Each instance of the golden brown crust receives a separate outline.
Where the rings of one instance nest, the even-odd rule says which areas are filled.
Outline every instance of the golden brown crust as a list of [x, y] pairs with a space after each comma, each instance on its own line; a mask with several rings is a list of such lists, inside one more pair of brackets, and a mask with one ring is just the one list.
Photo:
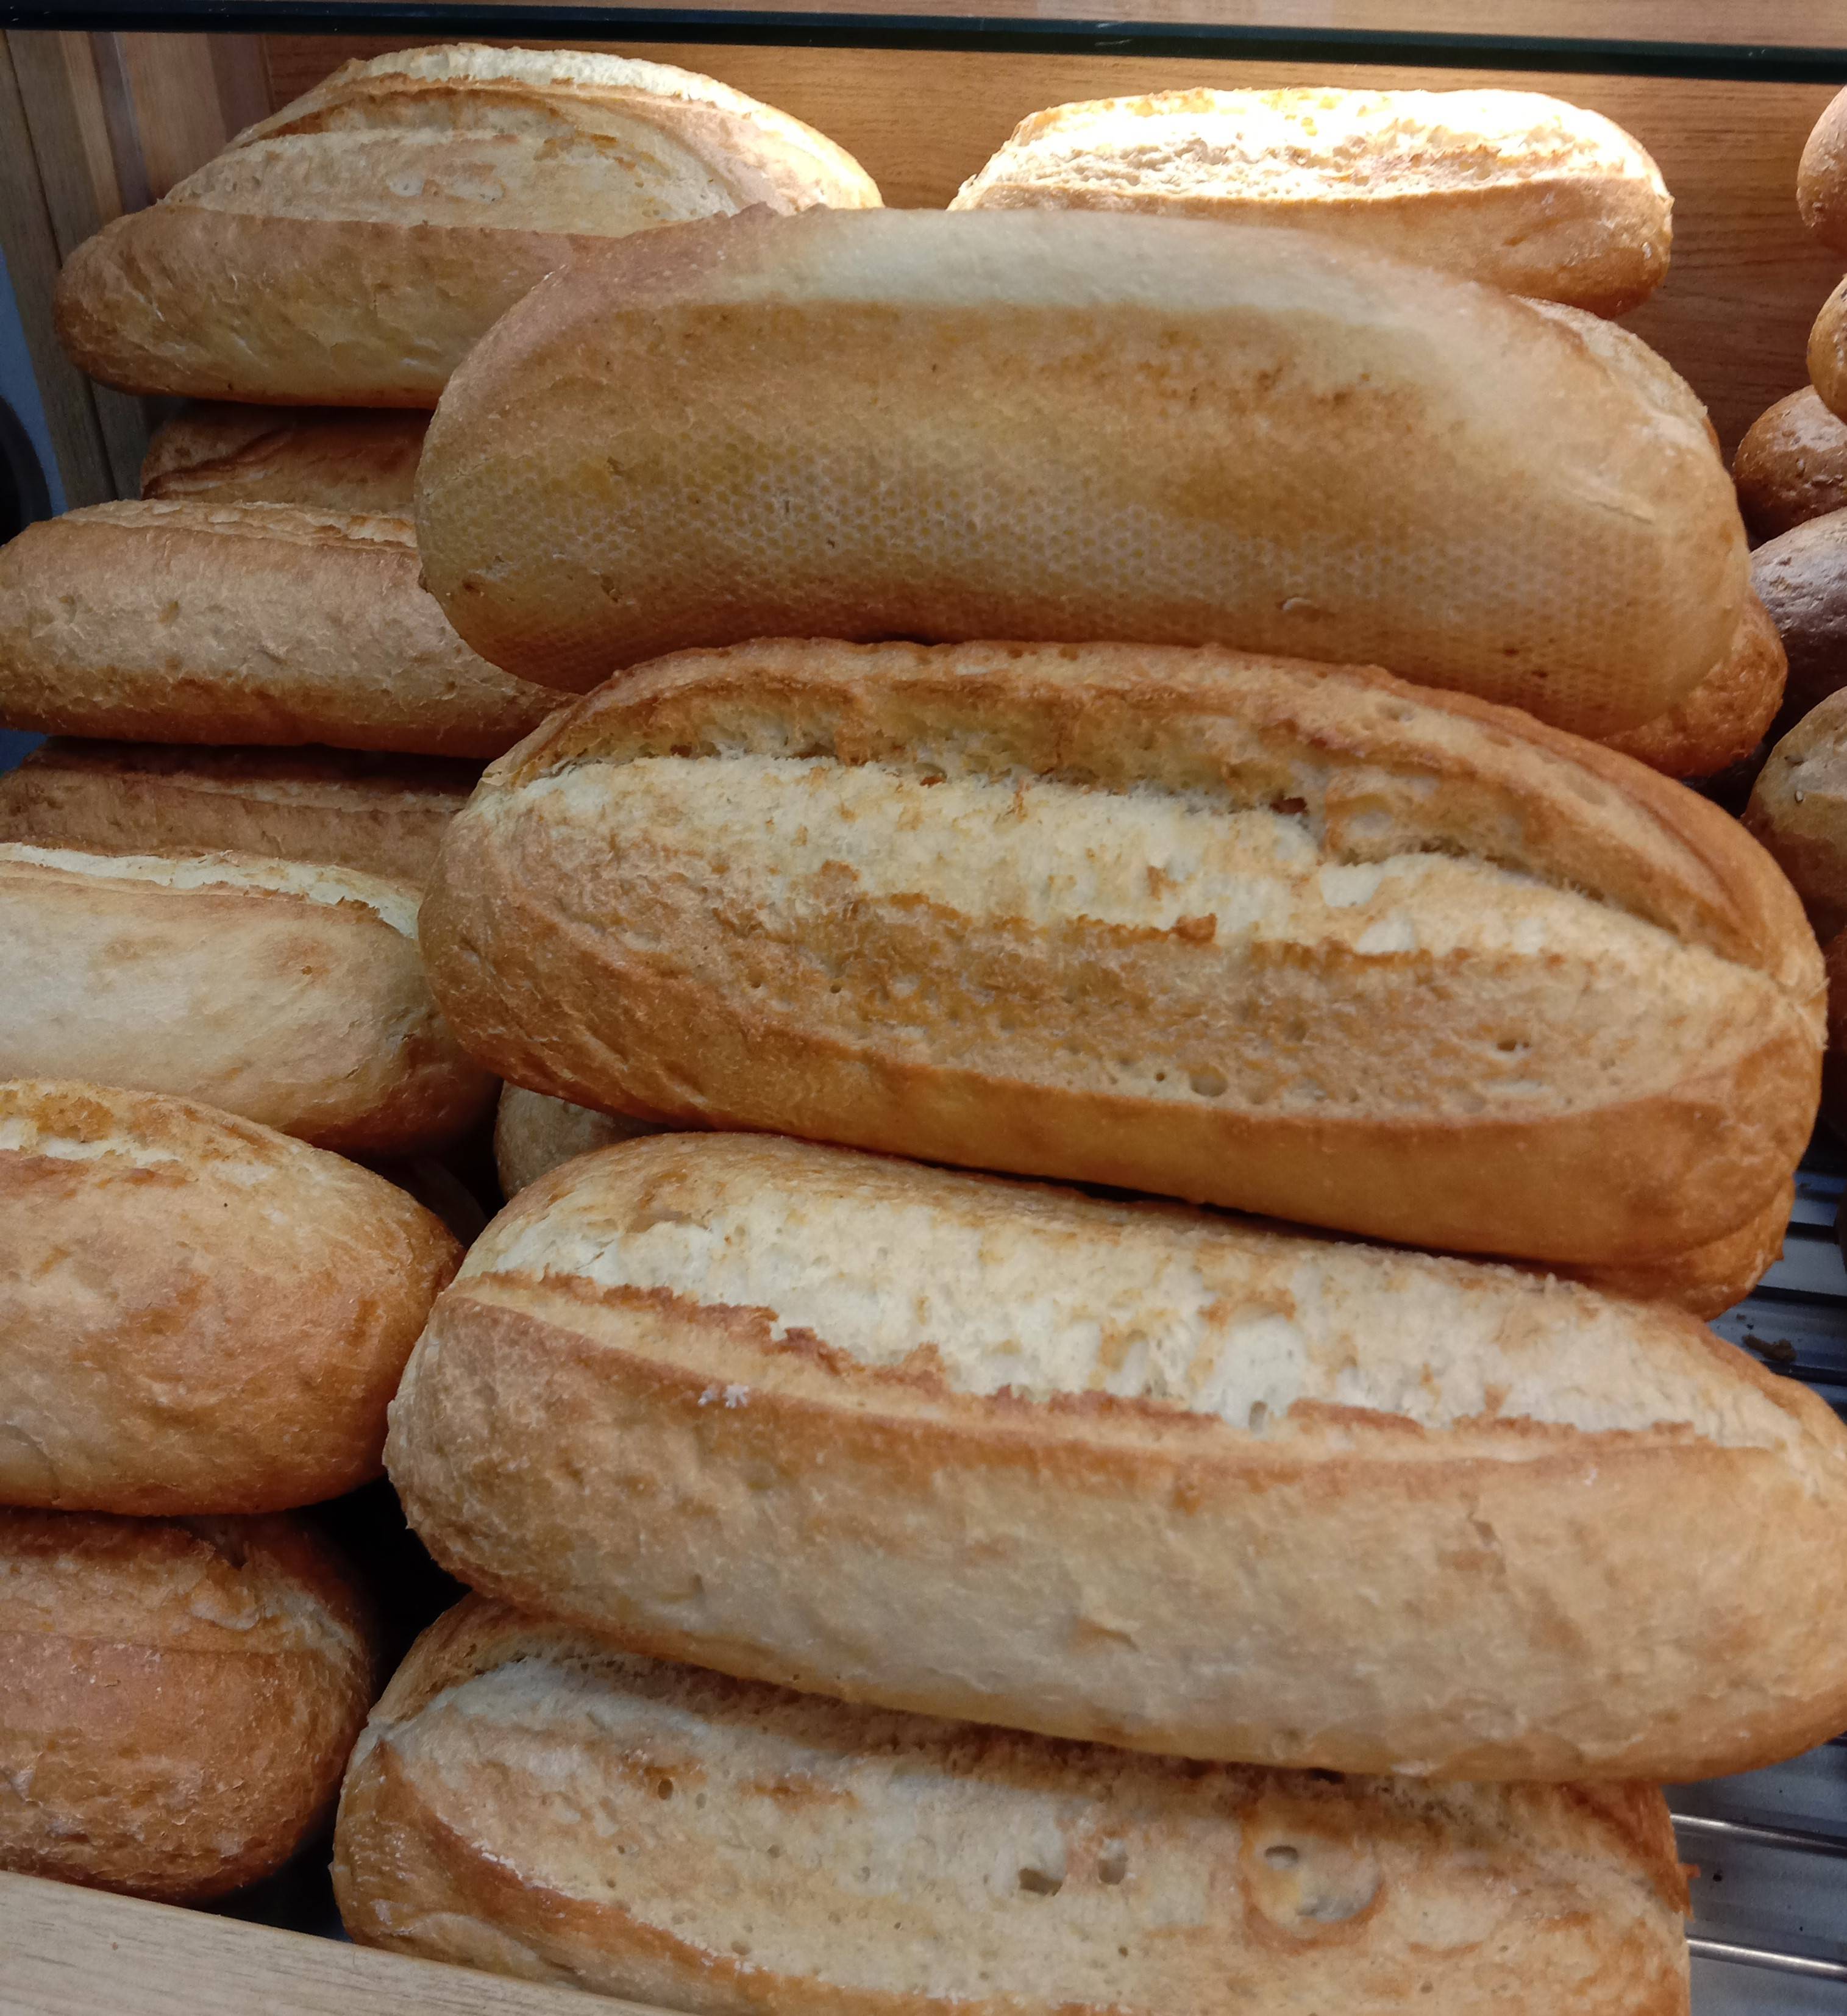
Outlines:
[[[1723, 813], [1626, 758], [1467, 698], [1417, 693], [1380, 674], [1202, 651], [1035, 646], [854, 646], [812, 643], [762, 645], [661, 661], [585, 699], [491, 770], [449, 833], [420, 928], [432, 988], [471, 1050], [506, 1078], [575, 1102], [685, 1123], [788, 1132], [939, 1161], [1150, 1190], [1415, 1244], [1582, 1264], [1679, 1254], [1755, 1220], [1782, 1190], [1812, 1125], [1820, 1037], [1818, 956], [1793, 894], [1768, 858]], [[1244, 920], [1173, 911], [1204, 829], [1179, 838], [1074, 824], [1095, 804], [1160, 803], [1164, 794], [1231, 813], [1300, 817], [1330, 868], [1441, 854], [1582, 895], [1586, 929], [1616, 913], [1665, 933], [1627, 995], [1702, 1017], [1736, 984], [1754, 1005], [1665, 1076], [1659, 1017], [1589, 1096], [1590, 1061], [1574, 1038], [1550, 1077], [1543, 1053], [1582, 996], [1547, 991], [1575, 963], [1374, 957], [1407, 927], [1381, 913], [1381, 934], [1251, 942]], [[810, 787], [878, 776], [916, 797], [902, 832], [876, 842], [877, 793], [832, 841], [801, 840], [794, 815], [729, 843], [695, 830], [697, 769], [756, 749], [814, 758]], [[1126, 863], [1119, 921], [983, 913], [1010, 886], [972, 866], [1007, 840], [920, 787], [943, 764], [1047, 784], [1043, 841], [1021, 870], [1021, 905]], [[693, 762], [670, 787], [673, 812], [622, 813], [628, 764], [678, 754]], [[1500, 1017], [1516, 1049], [1464, 1051], [1484, 1017]], [[1668, 941], [1727, 963], [1670, 978]], [[1484, 1103], [1485, 1086], [1512, 1070], [1523, 1089], [1514, 1109]], [[843, 850], [793, 909], [812, 869], [802, 846]], [[1322, 1096], [1344, 1057], [1366, 1082]], [[1514, 900], [1511, 885], [1489, 883], [1464, 908]]]
[[1676, 706], [1638, 728], [1607, 738], [1607, 745], [1672, 778], [1709, 778], [1747, 759], [1757, 749], [1780, 711], [1786, 682], [1787, 660], [1776, 626], [1754, 593], [1749, 596], [1731, 650], [1721, 665]]
[[1804, 221], [1824, 245], [1847, 254], [1847, 91], [1834, 98], [1819, 118], [1806, 144], [1798, 171], [1798, 202]]
[[1814, 517], [1847, 507], [1847, 425], [1828, 410], [1812, 387], [1806, 387], [1770, 407], [1743, 436], [1734, 457], [1734, 472], [1742, 515], [1755, 543], [1773, 538]]
[[[1332, 2008], [1378, 2016], [1428, 1993], [1434, 2007], [1594, 2011], [1612, 2016], [1684, 2016], [1683, 1881], [1660, 1794], [1640, 1787], [1438, 1787], [1172, 1762], [808, 1700], [628, 1657], [587, 1636], [470, 1597], [419, 1639], [370, 1722], [343, 1789], [334, 1881], [349, 1931], [360, 1942], [722, 2016], [1222, 2016], [1255, 2006]], [[594, 1848], [577, 1815], [593, 1809], [601, 1823]]]
[[1843, 280], [1824, 304], [1812, 328], [1806, 357], [1813, 387], [1824, 405], [1838, 417], [1847, 419], [1847, 280]]
[[59, 739], [46, 742], [0, 779], [0, 839], [103, 853], [243, 852], [319, 862], [422, 885], [432, 873], [442, 833], [479, 779], [479, 766], [437, 758], [378, 757], [352, 751], [245, 750]]
[[180, 1903], [204, 1902], [272, 1873], [309, 1838], [327, 1813], [376, 1684], [376, 1649], [368, 1611], [345, 1565], [307, 1526], [286, 1518], [171, 1522], [0, 1509], [0, 1665], [6, 1674], [5, 1712], [0, 1715], [0, 1867]]
[[555, 697], [489, 666], [463, 644], [420, 585], [415, 536], [406, 521], [272, 504], [219, 504], [197, 499], [108, 503], [33, 524], [0, 551], [0, 720], [42, 733], [172, 743], [306, 744], [481, 760], [502, 753], [544, 718]]
[[419, 536], [429, 584], [471, 645], [519, 675], [581, 691], [618, 667], [681, 648], [782, 636], [1218, 643], [1330, 662], [1375, 662], [1424, 684], [1481, 693], [1587, 735], [1618, 732], [1671, 707], [1722, 661], [1743, 607], [1746, 553], [1734, 495], [1705, 423], [1632, 362], [1531, 303], [1299, 232], [1076, 211], [756, 214], [638, 235], [547, 279], [470, 355], [434, 421], [419, 479]]
[[0, 936], [9, 949], [7, 985], [0, 992], [0, 1076], [71, 1078], [128, 1084], [214, 1105], [329, 1149], [380, 1155], [417, 1154], [451, 1146], [487, 1114], [496, 1092], [493, 1079], [461, 1049], [430, 999], [415, 938], [416, 886], [336, 868], [238, 854], [119, 855], [0, 841]]
[[559, 1164], [581, 1154], [656, 1130], [654, 1124], [627, 1116], [604, 1114], [509, 1084], [502, 1086], [496, 1114], [494, 1141], [495, 1162], [503, 1195], [510, 1199]]
[[292, 502], [322, 509], [409, 517], [414, 506], [415, 475], [427, 420], [416, 412], [317, 409], [287, 412], [256, 406], [208, 403], [192, 406], [160, 427], [150, 441], [141, 470], [140, 495], [145, 499], [206, 498], [217, 502]]
[[1781, 1257], [1795, 1193], [1793, 1177], [1758, 1216], [1730, 1233], [1685, 1252], [1625, 1265], [1572, 1270], [1572, 1277], [1604, 1294], [1669, 1304], [1707, 1322], [1742, 1301]]
[[387, 1403], [435, 1294], [452, 1275], [463, 1250], [435, 1218], [383, 1178], [248, 1121], [184, 1100], [85, 1084], [13, 1079], [0, 1087], [0, 1501], [53, 1509], [171, 1515], [275, 1511], [336, 1496], [379, 1474]]

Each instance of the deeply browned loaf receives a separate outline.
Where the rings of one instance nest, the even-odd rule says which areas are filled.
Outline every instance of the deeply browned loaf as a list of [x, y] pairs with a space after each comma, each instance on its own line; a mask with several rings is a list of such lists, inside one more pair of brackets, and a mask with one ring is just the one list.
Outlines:
[[1734, 457], [1734, 473], [1742, 516], [1755, 542], [1773, 538], [1812, 518], [1847, 507], [1847, 424], [1826, 408], [1813, 387], [1806, 387], [1770, 407], [1743, 436]]

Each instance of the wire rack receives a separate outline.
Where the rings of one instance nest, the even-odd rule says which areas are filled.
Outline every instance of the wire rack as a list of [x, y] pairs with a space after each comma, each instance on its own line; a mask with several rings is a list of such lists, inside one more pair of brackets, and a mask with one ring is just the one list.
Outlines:
[[[1780, 1766], [1670, 1791], [1683, 1860], [1696, 1867], [1691, 1934], [1697, 2016], [1838, 2016], [1847, 2009], [1847, 1735]], [[1803, 1164], [1783, 1258], [1746, 1301], [1713, 1324], [1720, 1334], [1753, 1352], [1771, 1369], [1806, 1384], [1847, 1416], [1847, 1274], [1834, 1229], [1847, 1175], [1847, 1158], [1820, 1136]]]

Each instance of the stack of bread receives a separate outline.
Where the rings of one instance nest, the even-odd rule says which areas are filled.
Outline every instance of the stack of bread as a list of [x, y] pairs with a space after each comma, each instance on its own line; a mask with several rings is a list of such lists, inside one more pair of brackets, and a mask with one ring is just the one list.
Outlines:
[[[1651, 162], [1608, 122], [1528, 95], [1186, 94], [1040, 114], [939, 214], [777, 184], [765, 160], [800, 148], [698, 79], [652, 112], [701, 169], [598, 243], [558, 219], [614, 160], [636, 180], [636, 72], [605, 91], [585, 59], [440, 50], [352, 67], [72, 262], [66, 329], [111, 382], [218, 398], [437, 404], [417, 463], [414, 553], [456, 652], [553, 707], [447, 820], [416, 926], [427, 996], [368, 995], [346, 1019], [398, 1040], [390, 1087], [260, 990], [333, 958], [303, 921], [401, 917], [347, 866], [157, 859], [142, 839], [186, 767], [171, 754], [43, 761], [31, 799], [145, 850], [78, 870], [69, 839], [0, 847], [57, 915], [17, 1053], [107, 1079], [114, 1067], [348, 1149], [381, 1108], [449, 1139], [498, 1076], [506, 1208], [435, 1297], [392, 1401], [384, 1460], [415, 1529], [472, 1593], [413, 1647], [352, 1752], [335, 1843], [336, 1892], [355, 1939], [692, 2012], [1115, 2012], [1460, 2008], [1684, 2012], [1686, 1890], [1658, 1784], [1785, 1757], [1847, 1725], [1847, 1433], [1824, 1406], [1704, 1328], [1774, 1257], [1818, 1097], [1823, 968], [1797, 895], [1744, 829], [1668, 776], [1722, 767], [1780, 693], [1732, 488], [1698, 401], [1660, 358], [1607, 322], [1665, 270], [1669, 206]], [[349, 487], [355, 459], [416, 449], [387, 425], [213, 415], [160, 459], [165, 509], [243, 513], [300, 442]], [[76, 1352], [18, 1438], [54, 1478], [87, 1474], [124, 1373]], [[176, 1433], [225, 1433], [157, 1355], [135, 1417], [149, 1494], [250, 1458]], [[49, 576], [0, 661], [9, 693], [100, 689], [64, 599]], [[441, 202], [492, 185], [513, 203], [484, 302], [447, 247]], [[113, 950], [146, 931], [164, 990], [143, 1026], [110, 1002]], [[92, 733], [149, 720], [192, 682], [172, 664], [111, 689]], [[88, 1248], [81, 1263], [192, 1345], [184, 1300]], [[569, 202], [491, 168], [558, 118]], [[414, 149], [433, 214], [395, 266], [380, 220]], [[445, 155], [459, 79], [495, 100], [466, 148]], [[313, 347], [260, 315], [257, 280], [286, 291]], [[19, 1250], [76, 1268], [71, 1234], [33, 1225]], [[236, 796], [222, 758], [183, 787], [199, 807]], [[74, 1134], [54, 1176], [100, 1182], [101, 1155]], [[166, 1166], [150, 1132], [123, 1187], [139, 1198]], [[712, 189], [721, 140], [766, 181]], [[292, 1078], [247, 1033], [282, 1029]]]

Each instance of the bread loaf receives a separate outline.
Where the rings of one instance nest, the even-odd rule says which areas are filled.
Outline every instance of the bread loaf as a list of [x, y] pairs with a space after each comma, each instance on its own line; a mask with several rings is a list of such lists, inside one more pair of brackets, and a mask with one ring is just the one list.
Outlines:
[[401, 51], [346, 64], [313, 90], [251, 128], [150, 208], [117, 219], [78, 248], [65, 266], [56, 296], [58, 333], [79, 368], [123, 390], [274, 403], [430, 407], [470, 345], [542, 276], [610, 239], [659, 225], [761, 204], [780, 211], [877, 204], [877, 189], [850, 156], [807, 126], [705, 76], [610, 54], [459, 45]]
[[376, 1654], [371, 1624], [348, 1570], [310, 1528], [289, 1518], [160, 1521], [0, 1509], [0, 1669], [5, 1676], [0, 1729], [0, 1867], [184, 1903], [207, 1901], [274, 1872], [310, 1838], [327, 1814], [373, 1690]]
[[1833, 99], [1818, 121], [1806, 144], [1798, 171], [1798, 200], [1804, 221], [1819, 239], [1831, 248], [1847, 254], [1847, 91]]
[[666, 1136], [625, 1143], [554, 1169], [502, 1212], [438, 1300], [392, 1406], [387, 1463], [412, 1522], [442, 1565], [488, 1595], [617, 1636], [630, 1648], [823, 1694], [1177, 1755], [1482, 1780], [1705, 1777], [1793, 1754], [1847, 1723], [1847, 1431], [1824, 1404], [1680, 1314], [1507, 1268], [1334, 1242], [1168, 1206], [1113, 1203], [769, 1137]]
[[216, 503], [261, 502], [290, 503], [336, 511], [409, 517], [413, 506], [415, 473], [427, 419], [420, 412], [315, 409], [293, 411], [209, 402], [190, 408], [161, 427], [151, 440], [141, 471], [141, 495], [150, 499], [205, 498]]
[[422, 884], [431, 874], [442, 831], [473, 790], [479, 766], [434, 758], [376, 757], [339, 751], [281, 751], [56, 740], [34, 749], [16, 769], [0, 776], [0, 838], [101, 853], [243, 852], [324, 864]]
[[463, 1249], [434, 1217], [383, 1177], [245, 1120], [182, 1100], [93, 1085], [13, 1079], [0, 1085], [0, 1503], [67, 1510], [173, 1515], [273, 1511], [334, 1497], [379, 1474], [388, 1401], [434, 1296], [453, 1273]]
[[1785, 689], [1788, 661], [1777, 629], [1763, 604], [1752, 593], [1726, 661], [1672, 708], [1643, 725], [1605, 738], [1610, 747], [1672, 778], [1708, 778], [1747, 760], [1759, 747], [1779, 714]]
[[1161, 647], [769, 643], [664, 660], [585, 698], [490, 771], [448, 831], [419, 927], [431, 988], [463, 1042], [502, 1077], [573, 1101], [686, 1125], [762, 1129], [945, 1161], [1151, 1190], [1430, 1246], [1588, 1265], [1678, 1253], [1737, 1230], [1781, 1193], [1813, 1125], [1821, 1027], [1819, 957], [1795, 898], [1766, 855], [1723, 813], [1626, 759], [1464, 697], [1419, 692], [1375, 671]]
[[1847, 691], [1837, 690], [1825, 699], [1778, 742], [1757, 780], [1744, 816], [1746, 826], [1774, 857], [1800, 898], [1823, 944], [1847, 927]]
[[716, 2016], [1215, 2016], [1284, 2009], [1378, 2016], [1413, 2007], [1597, 2016], [1685, 2016], [1684, 1881], [1661, 1795], [1648, 1787], [1427, 1786], [1179, 1763], [812, 1700], [626, 1655], [580, 1633], [471, 1598], [426, 1633], [391, 1684], [357, 1748], [342, 1795], [334, 1881], [347, 1928], [359, 1942]]
[[1752, 584], [1780, 634], [1788, 668], [1784, 704], [1776, 729], [1780, 736], [1847, 681], [1847, 509], [1813, 519], [1759, 547], [1752, 556]]
[[1562, 1270], [1568, 1276], [1605, 1294], [1648, 1301], [1668, 1303], [1705, 1321], [1716, 1318], [1744, 1300], [1781, 1257], [1796, 1195], [1794, 1175], [1759, 1215], [1730, 1234], [1681, 1253], [1600, 1266]]
[[418, 958], [416, 887], [351, 871], [241, 854], [117, 855], [0, 841], [0, 943], [6, 946], [6, 985], [0, 989], [0, 1077], [82, 1078], [199, 1100], [329, 1149], [382, 1155], [415, 1154], [450, 1144], [487, 1113], [495, 1082], [461, 1050], [433, 1005]]
[[419, 477], [419, 533], [428, 582], [468, 643], [521, 678], [578, 689], [657, 653], [769, 636], [1208, 643], [1385, 666], [1404, 677], [1516, 704], [1580, 733], [1616, 733], [1672, 707], [1723, 660], [1744, 604], [1746, 550], [1732, 489], [1696, 401], [1669, 369], [1633, 340], [1602, 344], [1531, 304], [1302, 233], [1081, 212], [881, 213], [717, 220], [632, 239], [548, 279], [470, 355], [433, 423]]
[[578, 1155], [657, 1129], [652, 1123], [625, 1116], [605, 1114], [508, 1084], [500, 1092], [495, 1131], [495, 1157], [503, 1194], [510, 1199], [553, 1167]]
[[1838, 417], [1847, 419], [1847, 280], [1844, 280], [1824, 301], [1811, 331], [1806, 357], [1813, 386], [1824, 405]]
[[32, 525], [0, 551], [0, 721], [41, 733], [175, 743], [305, 744], [479, 759], [502, 753], [539, 722], [556, 698], [485, 663], [463, 644], [420, 585], [415, 534], [405, 520], [311, 511], [282, 505], [153, 501], [101, 504]]
[[1154, 212], [1238, 223], [1299, 227], [1523, 295], [1562, 301], [1607, 316], [1638, 306], [1666, 277], [1672, 203], [1654, 161], [1628, 133], [1600, 115], [1535, 92], [1503, 91], [1193, 90], [1058, 106], [1030, 116], [952, 202], [952, 209], [1060, 207]]
[[1828, 410], [1812, 387], [1806, 387], [1769, 408], [1743, 436], [1734, 456], [1734, 479], [1744, 520], [1755, 541], [1770, 539], [1809, 520], [1847, 507], [1847, 425]]

